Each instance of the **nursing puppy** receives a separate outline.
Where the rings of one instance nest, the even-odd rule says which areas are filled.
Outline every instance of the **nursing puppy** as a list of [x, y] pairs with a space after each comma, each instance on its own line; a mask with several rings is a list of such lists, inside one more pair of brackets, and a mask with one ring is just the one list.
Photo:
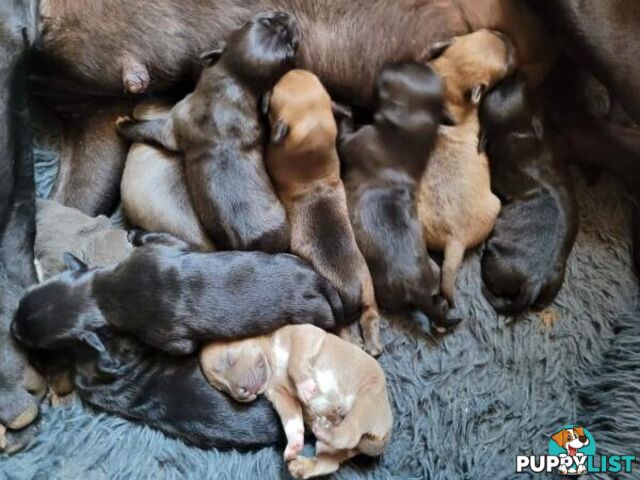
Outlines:
[[575, 241], [578, 229], [578, 207], [571, 177], [562, 159], [558, 157], [544, 133], [541, 119], [542, 111], [536, 106], [527, 90], [523, 77], [514, 75], [501, 83], [487, 95], [480, 109], [480, 119], [482, 127], [481, 145], [485, 145], [490, 158], [492, 188], [503, 199], [504, 205], [492, 234], [485, 248], [481, 264], [485, 295], [496, 311], [505, 314], [517, 314], [530, 307], [540, 309], [546, 306], [554, 299], [563, 283], [567, 259]]
[[277, 83], [265, 105], [268, 109], [272, 133], [266, 156], [266, 166], [286, 211], [291, 230], [291, 252], [310, 262], [317, 272], [329, 280], [339, 293], [345, 310], [345, 321], [352, 322], [359, 318], [366, 351], [375, 356], [382, 352], [379, 329], [380, 320], [369, 269], [357, 245], [349, 219], [344, 187], [340, 178], [340, 164], [336, 148], [337, 127], [333, 116], [331, 99], [316, 76], [304, 70], [292, 70]]
[[102, 267], [111, 266], [120, 262], [134, 249], [127, 237], [127, 231], [114, 225], [111, 219], [102, 215], [93, 218], [73, 208], [69, 208], [52, 201], [37, 199], [36, 204], [36, 225], [35, 256], [40, 268], [38, 272], [41, 281], [46, 280], [68, 269], [63, 260], [63, 253], [68, 252], [81, 259], [90, 267]]
[[477, 113], [477, 108], [485, 91], [507, 75], [514, 66], [514, 52], [511, 43], [502, 35], [496, 32], [483, 30], [464, 36], [455, 38], [439, 57], [431, 62], [431, 66], [445, 81], [445, 105], [452, 117], [454, 126], [440, 126], [434, 148], [421, 182], [418, 198], [418, 215], [424, 227], [425, 240], [429, 249], [445, 252], [442, 270], [441, 291], [452, 306], [454, 302], [456, 276], [466, 250], [482, 243], [490, 234], [500, 210], [500, 200], [491, 192], [488, 161], [486, 155], [478, 150], [479, 123]]
[[[80, 339], [99, 352], [104, 352], [100, 365], [106, 373], [112, 370], [112, 362], [94, 332], [107, 325], [132, 334], [145, 343], [172, 354], [181, 355], [192, 353], [201, 341], [228, 340], [269, 333], [289, 323], [313, 323], [325, 329], [334, 328], [343, 315], [340, 298], [328, 281], [316, 273], [304, 262], [289, 254], [272, 255], [256, 252], [201, 253], [191, 251], [191, 246], [167, 234], [132, 232], [130, 239], [137, 248], [125, 260], [110, 268], [89, 269], [81, 261], [69, 254], [65, 257], [74, 269], [33, 288], [22, 298], [12, 326], [13, 335], [31, 348], [52, 349], [63, 347], [70, 341]], [[64, 326], [57, 325], [55, 336], [48, 327], [58, 317], [64, 319]]]
[[353, 132], [348, 120], [342, 121], [339, 143], [340, 152], [351, 220], [357, 241], [371, 271], [377, 298], [383, 308], [395, 311], [419, 309], [438, 327], [452, 326], [460, 321], [447, 321], [448, 306], [446, 300], [439, 295], [440, 287], [439, 268], [429, 257], [416, 209], [416, 191], [434, 142], [436, 131], [443, 118], [442, 82], [430, 67], [410, 63], [386, 66], [379, 76], [377, 90], [379, 104], [374, 117], [374, 123]]
[[[374, 359], [355, 346], [314, 326], [302, 325], [284, 327], [271, 335], [229, 343], [214, 343], [202, 348], [200, 360], [205, 376], [214, 387], [227, 393], [240, 402], [253, 402], [261, 393], [266, 396], [278, 412], [287, 437], [287, 445], [283, 455], [290, 472], [295, 478], [305, 479], [335, 472], [341, 463], [361, 453], [370, 456], [380, 456], [391, 437], [393, 418], [386, 389], [386, 381], [382, 369]], [[317, 439], [315, 456], [310, 458], [300, 455], [304, 445], [304, 424], [311, 428]]]
[[[134, 143], [129, 151], [121, 183], [121, 193], [123, 208], [129, 221], [134, 225], [148, 231], [165, 232], [174, 235], [204, 251], [212, 251], [214, 247], [204, 230], [193, 208], [187, 188], [183, 164], [181, 156], [163, 149], [142, 143]], [[161, 101], [150, 100], [141, 102], [134, 108], [134, 117], [138, 120], [149, 120], [166, 117], [171, 112], [171, 106]]]
[[118, 124], [119, 133], [132, 141], [150, 143], [184, 155], [187, 184], [194, 208], [206, 232], [216, 245], [223, 249], [244, 250], [257, 250], [274, 253], [287, 251], [289, 244], [289, 230], [284, 209], [277, 198], [263, 164], [264, 133], [259, 118], [258, 104], [263, 94], [272, 88], [279, 78], [292, 67], [298, 43], [298, 30], [293, 18], [284, 12], [271, 12], [258, 15], [240, 29], [232, 33], [224, 49], [207, 53], [202, 57], [210, 64], [203, 72], [194, 92], [176, 105], [167, 117], [138, 123], [129, 119], [122, 119]]
[[[210, 387], [202, 372], [196, 355], [172, 356], [145, 345], [128, 335], [118, 334], [106, 326], [95, 334], [104, 350], [104, 354], [79, 341], [71, 341], [66, 349], [51, 351], [38, 350], [29, 352], [34, 356], [40, 357], [46, 374], [52, 363], [46, 360], [59, 355], [70, 363], [72, 386], [82, 400], [102, 410], [145, 424], [166, 434], [202, 448], [256, 448], [279, 443], [282, 436], [276, 413], [266, 399], [251, 405], [242, 405]], [[66, 327], [64, 320], [56, 317], [48, 328], [52, 336], [59, 336]], [[100, 358], [107, 354], [113, 361], [111, 374], [107, 376], [101, 372]], [[25, 338], [26, 343], [35, 343], [36, 338]]]

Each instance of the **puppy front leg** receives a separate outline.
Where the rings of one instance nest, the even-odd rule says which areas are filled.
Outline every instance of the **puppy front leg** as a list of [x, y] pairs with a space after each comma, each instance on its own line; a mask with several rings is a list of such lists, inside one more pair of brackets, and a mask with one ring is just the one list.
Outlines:
[[158, 146], [173, 152], [178, 152], [179, 150], [174, 132], [172, 116], [146, 121], [137, 121], [128, 117], [120, 117], [116, 122], [116, 129], [121, 136], [130, 141], [150, 144]]
[[323, 344], [323, 338], [314, 335], [306, 334], [304, 335], [295, 335], [291, 338], [290, 351], [291, 359], [288, 364], [288, 374], [290, 379], [296, 388], [298, 397], [305, 405], [316, 396], [318, 392], [318, 387], [312, 375], [313, 366]]
[[284, 460], [287, 461], [293, 459], [302, 451], [304, 444], [304, 426], [302, 410], [300, 404], [289, 392], [282, 388], [277, 388], [268, 396], [280, 418], [284, 429], [287, 440], [287, 444], [284, 453]]

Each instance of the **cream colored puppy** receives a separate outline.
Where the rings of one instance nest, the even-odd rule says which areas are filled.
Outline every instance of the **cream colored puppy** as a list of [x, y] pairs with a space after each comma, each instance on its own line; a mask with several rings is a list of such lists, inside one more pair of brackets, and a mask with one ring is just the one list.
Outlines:
[[[288, 440], [284, 456], [290, 472], [296, 478], [304, 479], [336, 472], [341, 463], [358, 454], [377, 456], [381, 454], [390, 439], [393, 418], [387, 394], [385, 375], [376, 360], [356, 346], [312, 325], [295, 325], [281, 328], [271, 335], [225, 343], [221, 342], [209, 344], [201, 352], [200, 361], [205, 376], [213, 386], [242, 402], [251, 402], [261, 394], [265, 394], [280, 416]], [[304, 424], [311, 427], [317, 439], [315, 457], [300, 456], [304, 443]]]

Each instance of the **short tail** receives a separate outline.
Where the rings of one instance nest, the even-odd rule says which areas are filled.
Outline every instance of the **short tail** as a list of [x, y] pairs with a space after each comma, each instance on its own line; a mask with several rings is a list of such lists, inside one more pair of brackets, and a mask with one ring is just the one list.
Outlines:
[[527, 282], [520, 287], [518, 295], [514, 298], [508, 298], [497, 296], [491, 292], [487, 286], [483, 285], [482, 290], [485, 297], [489, 302], [497, 313], [504, 315], [515, 315], [521, 313], [531, 307], [539, 296], [542, 284], [538, 283]]
[[[345, 316], [343, 303], [340, 296], [337, 291], [329, 281], [324, 277], [320, 277], [320, 290], [329, 304], [335, 320], [335, 326], [343, 326], [345, 323]], [[330, 328], [329, 326], [324, 328]]]
[[441, 291], [451, 306], [454, 306], [455, 287], [457, 275], [459, 269], [464, 259], [465, 247], [459, 242], [455, 240], [447, 244], [444, 253], [444, 260], [442, 268]]

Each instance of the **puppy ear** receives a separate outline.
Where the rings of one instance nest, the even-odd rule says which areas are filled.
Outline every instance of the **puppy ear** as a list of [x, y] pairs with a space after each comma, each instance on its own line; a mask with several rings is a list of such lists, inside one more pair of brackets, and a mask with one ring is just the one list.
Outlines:
[[441, 124], [447, 126], [455, 126], [456, 124], [455, 118], [454, 118], [452, 113], [450, 111], [445, 105], [443, 108], [442, 115]]
[[470, 99], [471, 103], [475, 106], [479, 105], [485, 92], [487, 88], [487, 84], [478, 84], [473, 87], [470, 92]]
[[227, 45], [223, 43], [216, 48], [204, 52], [200, 55], [200, 59], [203, 65], [207, 67], [214, 65], [219, 60], [223, 53], [226, 46]]
[[287, 136], [289, 132], [289, 126], [284, 120], [280, 119], [275, 122], [272, 128], [271, 139], [272, 143], [276, 144], [280, 144]]
[[574, 431], [577, 433], [579, 437], [585, 436], [583, 427], [573, 427]]
[[565, 448], [566, 442], [567, 444], [568, 436], [567, 431], [563, 429], [552, 436], [551, 439], [562, 448]]
[[332, 101], [332, 111], [335, 118], [339, 120], [346, 118], [352, 118], [353, 114], [351, 108], [343, 104], [339, 103], [335, 101]]
[[85, 332], [80, 336], [80, 340], [82, 341], [94, 350], [98, 358], [96, 365], [97, 370], [108, 375], [114, 375], [117, 371], [118, 363], [113, 360], [106, 350], [105, 346], [96, 334], [92, 332]]
[[83, 272], [88, 270], [87, 264], [69, 252], [64, 252], [63, 256], [63, 260], [65, 264], [70, 270], [74, 271]]
[[486, 152], [487, 141], [487, 137], [486, 132], [485, 130], [481, 128], [479, 134], [477, 151], [478, 155]]
[[260, 106], [260, 110], [263, 115], [267, 115], [269, 112], [272, 93], [271, 91], [268, 91], [262, 96]]
[[427, 62], [435, 59], [443, 54], [445, 50], [453, 44], [454, 40], [453, 38], [446, 40], [437, 42], [430, 46], [423, 60]]
[[532, 120], [532, 125], [535, 136], [540, 140], [544, 139], [543, 138], [544, 132], [544, 127], [541, 118], [537, 115], [535, 115]]

